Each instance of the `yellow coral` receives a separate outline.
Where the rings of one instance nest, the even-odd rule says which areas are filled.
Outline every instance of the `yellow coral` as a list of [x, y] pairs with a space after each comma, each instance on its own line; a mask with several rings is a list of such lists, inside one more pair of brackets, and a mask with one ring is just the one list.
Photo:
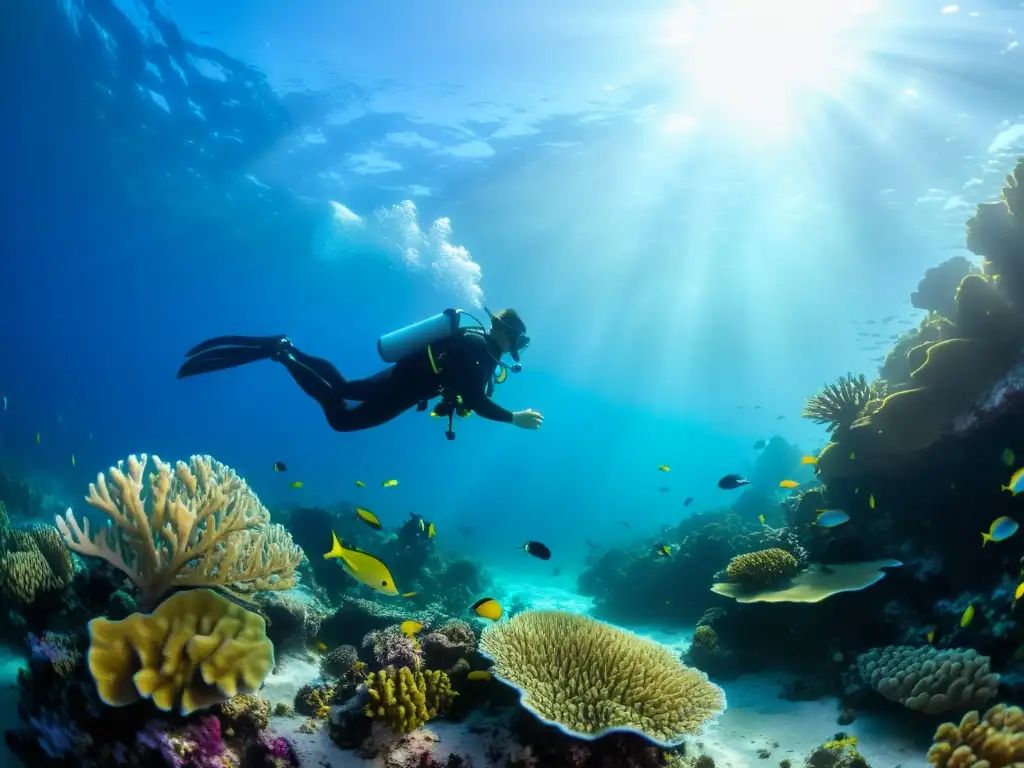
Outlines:
[[88, 652], [88, 665], [102, 700], [109, 706], [126, 706], [142, 697], [151, 699], [158, 708], [169, 711], [179, 704], [183, 715], [229, 700], [236, 695], [254, 693], [274, 666], [273, 644], [266, 636], [266, 626], [263, 618], [215, 592], [203, 589], [176, 593], [149, 614], [135, 613], [120, 621], [97, 618], [89, 622], [90, 644]]
[[729, 582], [751, 589], [779, 583], [794, 576], [798, 569], [798, 561], [791, 553], [779, 548], [768, 549], [742, 554], [732, 558], [726, 569], [726, 574]]
[[268, 727], [270, 712], [270, 704], [268, 700], [258, 696], [247, 694], [240, 694], [219, 705], [217, 713], [226, 729], [231, 732], [226, 735], [245, 733], [254, 735]]
[[505, 621], [488, 625], [481, 638], [479, 649], [495, 663], [491, 671], [496, 678], [520, 691], [522, 705], [544, 721], [577, 738], [594, 739], [613, 731], [634, 732], [663, 747], [677, 745], [685, 735], [699, 732], [704, 723], [721, 712], [725, 704], [724, 693], [700, 671], [684, 666], [670, 649], [626, 631], [585, 616], [556, 611], [524, 611]]
[[987, 710], [982, 718], [976, 709], [965, 714], [959, 725], [949, 722], [940, 725], [936, 732], [933, 745], [926, 754], [930, 764], [939, 768], [1017, 768], [1024, 764], [1024, 710], [1018, 707], [1000, 703]]
[[703, 625], [697, 627], [694, 633], [691, 647], [696, 650], [708, 653], [713, 653], [719, 651], [719, 645], [717, 633], [709, 626]]
[[133, 456], [109, 470], [109, 482], [101, 472], [95, 484], [90, 484], [87, 502], [107, 515], [113, 524], [91, 536], [88, 517], [80, 524], [69, 508], [64, 518], [57, 516], [57, 525], [68, 547], [81, 554], [102, 557], [126, 573], [141, 590], [143, 605], [151, 605], [172, 586], [219, 587], [241, 593], [292, 588], [296, 582], [294, 571], [304, 556], [283, 527], [269, 524], [269, 513], [243, 479], [230, 468], [208, 456], [192, 456], [188, 465], [179, 461], [174, 467], [153, 456], [154, 471], [145, 476], [149, 458], [143, 453], [140, 459]]
[[411, 670], [407, 667], [396, 668], [392, 666], [378, 672], [371, 672], [365, 680], [370, 700], [364, 710], [367, 717], [383, 719], [394, 732], [411, 732], [447, 708], [455, 694], [452, 690], [448, 676], [445, 672], [436, 670]]

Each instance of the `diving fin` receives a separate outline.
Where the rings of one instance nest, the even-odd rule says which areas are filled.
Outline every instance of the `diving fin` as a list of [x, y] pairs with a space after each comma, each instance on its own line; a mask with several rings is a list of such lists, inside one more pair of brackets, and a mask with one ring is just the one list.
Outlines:
[[217, 337], [203, 342], [189, 350], [186, 354], [187, 360], [182, 364], [177, 373], [177, 379], [240, 366], [261, 360], [272, 359], [281, 351], [290, 347], [290, 343], [285, 335], [260, 337], [230, 336]]

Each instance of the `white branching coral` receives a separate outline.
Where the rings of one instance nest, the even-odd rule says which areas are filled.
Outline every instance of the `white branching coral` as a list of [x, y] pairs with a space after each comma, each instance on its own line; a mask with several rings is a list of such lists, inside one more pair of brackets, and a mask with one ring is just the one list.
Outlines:
[[70, 508], [55, 521], [67, 546], [80, 554], [101, 557], [127, 574], [140, 589], [142, 603], [151, 605], [171, 587], [218, 587], [241, 594], [290, 588], [296, 584], [295, 570], [304, 555], [283, 526], [270, 524], [270, 514], [247, 484], [233, 469], [207, 456], [192, 456], [188, 464], [180, 461], [173, 466], [153, 456], [154, 472], [145, 473], [150, 457], [143, 453], [140, 459], [133, 455], [90, 484], [86, 501], [109, 517], [108, 526], [92, 535], [88, 518], [77, 520]]

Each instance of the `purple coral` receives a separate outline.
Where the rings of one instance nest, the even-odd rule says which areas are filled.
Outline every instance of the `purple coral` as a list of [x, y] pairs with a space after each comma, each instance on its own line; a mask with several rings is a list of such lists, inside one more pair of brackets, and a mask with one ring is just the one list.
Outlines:
[[160, 752], [166, 763], [171, 768], [223, 768], [224, 762], [222, 758], [226, 750], [219, 719], [211, 715], [203, 718], [179, 732], [168, 732], [156, 721], [152, 721], [137, 736], [138, 743], [145, 747]]
[[73, 756], [78, 754], [78, 749], [91, 743], [91, 737], [77, 728], [73, 723], [63, 722], [49, 713], [44, 713], [40, 718], [29, 717], [29, 723], [38, 733], [40, 746], [47, 756], [57, 759], [62, 758], [69, 753]]
[[286, 759], [290, 758], [292, 753], [291, 746], [285, 738], [281, 736], [267, 736], [265, 735], [261, 737], [261, 742], [263, 746], [267, 751], [268, 755], [274, 758]]

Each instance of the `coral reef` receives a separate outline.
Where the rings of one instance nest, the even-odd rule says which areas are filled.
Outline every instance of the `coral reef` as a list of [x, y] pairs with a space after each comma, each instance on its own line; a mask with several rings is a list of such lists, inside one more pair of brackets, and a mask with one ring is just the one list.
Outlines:
[[392, 667], [372, 673], [367, 676], [366, 683], [369, 700], [364, 710], [367, 717], [381, 719], [395, 732], [410, 732], [445, 710], [457, 694], [452, 690], [448, 676], [445, 672], [436, 670], [413, 670], [407, 667]]
[[841, 377], [834, 383], [826, 386], [816, 394], [807, 400], [802, 415], [817, 424], [825, 425], [829, 433], [845, 432], [857, 420], [870, 400], [878, 398], [880, 394], [878, 387], [869, 383], [864, 374], [856, 375], [851, 373]]
[[579, 738], [592, 739], [617, 731], [633, 732], [663, 747], [677, 744], [685, 735], [699, 732], [704, 724], [725, 709], [724, 693], [700, 672], [682, 665], [667, 648], [589, 617], [553, 611], [525, 611], [506, 621], [488, 626], [482, 634], [479, 650], [494, 661], [493, 675], [520, 692], [522, 705], [543, 721]]
[[64, 545], [56, 527], [36, 525], [16, 530], [10, 526], [4, 506], [0, 501], [0, 524], [5, 531], [0, 548], [0, 592], [6, 600], [23, 605], [33, 603], [40, 595], [64, 590], [71, 582], [75, 572], [73, 558]]
[[418, 669], [422, 664], [422, 652], [419, 642], [403, 633], [398, 625], [394, 625], [381, 630], [370, 632], [363, 638], [362, 647], [370, 651], [377, 668], [393, 667], [407, 667]]
[[976, 274], [977, 270], [969, 260], [961, 255], [949, 259], [934, 267], [927, 269], [916, 290], [911, 295], [911, 303], [914, 307], [936, 313], [943, 318], [951, 319], [956, 317], [956, 309], [955, 294], [963, 279], [970, 274]]
[[449, 670], [472, 653], [476, 649], [477, 637], [468, 623], [458, 619], [451, 619], [427, 634], [419, 641], [425, 663], [429, 668]]
[[772, 586], [789, 579], [797, 573], [798, 563], [795, 557], [787, 551], [777, 548], [763, 550], [742, 554], [732, 558], [726, 569], [726, 576], [730, 582], [738, 585], [744, 589], [751, 590]]
[[330, 610], [316, 598], [307, 594], [301, 587], [286, 592], [276, 591], [264, 592], [257, 595], [254, 606], [265, 619], [267, 626], [267, 635], [279, 651], [296, 649], [309, 643], [317, 636], [320, 631], [323, 620], [330, 615]]
[[183, 715], [223, 702], [240, 693], [254, 694], [274, 665], [274, 648], [265, 635], [265, 624], [262, 618], [210, 590], [193, 590], [172, 595], [150, 614], [135, 613], [120, 622], [97, 618], [88, 623], [91, 641], [88, 653], [88, 665], [102, 701], [109, 706], [123, 706], [149, 697], [160, 710], [169, 711], [178, 706]]
[[328, 653], [321, 662], [321, 674], [326, 678], [342, 678], [347, 677], [354, 667], [359, 663], [358, 652], [354, 646], [348, 645], [340, 645]]
[[992, 706], [982, 717], [976, 709], [964, 715], [959, 724], [947, 722], [939, 726], [935, 734], [934, 743], [928, 752], [927, 757], [930, 765], [940, 768], [1015, 768], [1024, 763], [1024, 709], [1002, 703]]
[[112, 525], [91, 535], [88, 517], [80, 523], [69, 508], [64, 517], [57, 517], [57, 525], [68, 547], [80, 554], [101, 557], [125, 572], [140, 590], [143, 605], [151, 605], [171, 587], [217, 587], [248, 594], [263, 590], [287, 589], [295, 585], [294, 571], [304, 555], [283, 527], [269, 524], [269, 513], [245, 482], [233, 470], [208, 456], [196, 456], [172, 466], [152, 456], [155, 470], [145, 475], [149, 457], [144, 454], [139, 458], [133, 456], [109, 470], [109, 483], [102, 473], [89, 488], [88, 503], [108, 516]]
[[856, 666], [861, 678], [888, 700], [900, 703], [909, 709], [930, 714], [937, 714], [952, 710], [963, 710], [984, 705], [996, 696], [999, 685], [999, 675], [990, 672], [990, 659], [969, 649], [937, 649], [933, 647], [888, 646], [884, 648], [873, 649], [857, 657]]

